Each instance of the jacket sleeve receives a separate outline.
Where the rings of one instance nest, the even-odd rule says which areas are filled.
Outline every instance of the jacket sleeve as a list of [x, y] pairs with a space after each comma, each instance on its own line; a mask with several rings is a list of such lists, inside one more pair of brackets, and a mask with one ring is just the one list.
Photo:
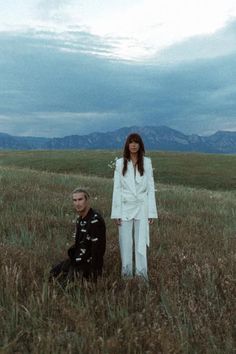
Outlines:
[[147, 166], [146, 171], [148, 182], [148, 218], [158, 218], [157, 208], [156, 205], [155, 190], [155, 186], [154, 181], [152, 164], [151, 159], [148, 158], [147, 161]]
[[73, 246], [68, 249], [68, 255], [72, 262], [73, 263], [77, 265], [83, 264], [86, 261], [87, 257], [87, 249], [86, 245], [78, 245], [74, 244]]
[[[75, 237], [75, 244], [68, 249], [68, 255], [72, 262], [73, 263], [78, 266], [79, 266], [87, 261], [89, 249], [89, 242], [90, 242], [86, 237], [82, 238], [80, 233], [79, 232], [79, 223], [78, 218], [76, 222]], [[87, 235], [87, 233], [84, 234]]]
[[122, 213], [121, 212], [121, 172], [120, 165], [121, 161], [117, 159], [114, 174], [113, 190], [112, 203], [111, 219], [116, 219], [121, 218]]
[[91, 269], [93, 280], [96, 280], [98, 276], [102, 274], [103, 261], [103, 257], [105, 252], [106, 244], [106, 228], [105, 223], [103, 219], [98, 218], [93, 220], [94, 223], [92, 224], [91, 225], [90, 233], [91, 237]]

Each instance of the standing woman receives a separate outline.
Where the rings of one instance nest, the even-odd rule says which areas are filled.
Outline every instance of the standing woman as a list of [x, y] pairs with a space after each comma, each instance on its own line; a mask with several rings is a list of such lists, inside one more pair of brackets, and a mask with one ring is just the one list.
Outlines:
[[133, 262], [132, 258], [133, 252], [133, 230], [134, 232], [135, 266], [135, 275], [142, 276], [148, 280], [147, 271], [147, 246], [149, 246], [149, 224], [153, 224], [153, 218], [157, 218], [157, 211], [155, 197], [155, 192], [152, 165], [150, 158], [144, 157], [145, 151], [144, 144], [140, 135], [136, 133], [132, 133], [128, 137], [125, 143], [123, 153], [123, 158], [117, 159], [114, 177], [114, 181], [111, 218], [116, 220], [119, 231], [119, 241], [122, 265], [122, 276], [133, 276]]

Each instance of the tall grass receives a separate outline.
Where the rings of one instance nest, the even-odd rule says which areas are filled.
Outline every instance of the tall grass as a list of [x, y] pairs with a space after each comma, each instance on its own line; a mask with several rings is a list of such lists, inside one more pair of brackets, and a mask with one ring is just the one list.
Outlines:
[[[58, 162], [63, 173], [15, 167], [1, 167], [0, 172], [0, 209], [1, 213], [0, 226], [0, 309], [1, 323], [0, 334], [1, 352], [6, 353], [115, 353], [218, 353], [233, 353], [235, 349], [235, 281], [236, 191], [209, 190], [205, 188], [191, 187], [157, 182], [157, 199], [159, 208], [159, 220], [151, 228], [151, 244], [148, 255], [149, 265], [149, 286], [137, 279], [126, 281], [120, 278], [120, 262], [116, 227], [110, 219], [112, 180], [109, 176], [96, 176], [94, 172], [89, 175], [84, 171], [82, 175], [66, 171], [69, 162], [65, 159]], [[70, 193], [77, 185], [88, 189], [92, 197], [92, 205], [103, 213], [107, 224], [107, 246], [104, 275], [97, 285], [74, 283], [63, 290], [59, 285], [48, 283], [48, 273], [52, 264], [66, 257], [66, 249], [73, 243], [74, 219], [75, 215], [71, 206]], [[52, 159], [51, 169], [55, 167]]]

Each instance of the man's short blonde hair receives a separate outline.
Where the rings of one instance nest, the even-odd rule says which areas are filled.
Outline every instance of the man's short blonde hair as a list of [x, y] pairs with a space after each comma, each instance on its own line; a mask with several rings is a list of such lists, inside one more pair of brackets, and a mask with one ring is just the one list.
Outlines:
[[81, 188], [77, 188], [73, 190], [72, 195], [76, 193], [83, 193], [86, 199], [86, 200], [90, 199], [90, 195], [89, 194], [85, 189]]

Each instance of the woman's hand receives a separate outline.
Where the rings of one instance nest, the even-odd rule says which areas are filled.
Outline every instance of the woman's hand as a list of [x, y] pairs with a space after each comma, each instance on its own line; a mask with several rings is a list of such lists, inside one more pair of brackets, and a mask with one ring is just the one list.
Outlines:
[[154, 222], [155, 221], [151, 218], [149, 218], [148, 221], [151, 226]]
[[117, 218], [119, 219], [115, 219], [115, 222], [117, 226], [120, 226], [121, 224], [121, 218]]

